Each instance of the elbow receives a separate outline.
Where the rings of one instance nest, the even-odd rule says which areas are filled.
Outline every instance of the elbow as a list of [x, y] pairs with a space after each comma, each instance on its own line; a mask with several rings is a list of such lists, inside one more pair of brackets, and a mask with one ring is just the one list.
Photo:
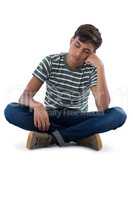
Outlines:
[[23, 105], [24, 103], [24, 97], [22, 96], [20, 96], [18, 100], [18, 103]]
[[109, 108], [110, 102], [110, 100], [111, 102], [110, 97], [106, 99], [102, 99], [98, 101], [100, 102], [96, 102], [96, 104], [98, 111], [102, 111], [103, 112]]
[[97, 105], [98, 112], [99, 111], [103, 112], [109, 108], [109, 104], [101, 104]]
[[20, 103], [23, 96], [21, 95], [18, 100], [19, 104]]
[[24, 94], [26, 93], [23, 94], [19, 97], [18, 102], [19, 103], [22, 105], [28, 106], [29, 100], [29, 96], [27, 95]]

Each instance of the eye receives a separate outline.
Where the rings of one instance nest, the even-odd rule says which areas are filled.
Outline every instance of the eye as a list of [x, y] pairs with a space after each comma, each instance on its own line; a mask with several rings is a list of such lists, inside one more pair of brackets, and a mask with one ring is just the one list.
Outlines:
[[91, 52], [89, 51], [83, 51], [88, 54]]
[[76, 48], [79, 48], [81, 46], [77, 43], [74, 44]]
[[85, 51], [83, 52], [89, 55], [91, 54], [91, 52], [87, 50], [88, 51]]
[[84, 53], [87, 53], [85, 54], [89, 55], [93, 54], [93, 51], [86, 49], [85, 48]]

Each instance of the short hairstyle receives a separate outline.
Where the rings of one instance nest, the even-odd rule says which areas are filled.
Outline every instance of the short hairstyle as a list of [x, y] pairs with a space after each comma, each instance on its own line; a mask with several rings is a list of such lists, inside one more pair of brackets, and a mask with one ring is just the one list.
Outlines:
[[101, 34], [98, 29], [98, 27], [97, 29], [94, 25], [88, 24], [82, 24], [84, 25], [80, 25], [74, 34], [73, 38], [74, 38], [78, 36], [79, 40], [82, 42], [89, 42], [93, 44], [91, 45], [94, 45], [96, 50], [98, 48], [100, 47], [102, 43], [102, 39]]

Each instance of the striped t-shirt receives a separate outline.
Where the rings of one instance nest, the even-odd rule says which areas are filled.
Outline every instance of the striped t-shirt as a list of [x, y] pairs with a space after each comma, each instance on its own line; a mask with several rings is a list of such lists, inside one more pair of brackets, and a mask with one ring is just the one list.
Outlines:
[[47, 56], [41, 61], [32, 74], [32, 75], [36, 77], [43, 82], [46, 81], [46, 89], [45, 100], [44, 102], [46, 106], [47, 107], [59, 109], [57, 108], [69, 108], [79, 110], [83, 112], [84, 111], [88, 111], [88, 97], [90, 93], [90, 92], [89, 88], [97, 83], [97, 75], [96, 66], [88, 64], [82, 64], [84, 65], [78, 67], [74, 71], [70, 69], [66, 62], [66, 57], [67, 53], [61, 53], [57, 54], [54, 54]]

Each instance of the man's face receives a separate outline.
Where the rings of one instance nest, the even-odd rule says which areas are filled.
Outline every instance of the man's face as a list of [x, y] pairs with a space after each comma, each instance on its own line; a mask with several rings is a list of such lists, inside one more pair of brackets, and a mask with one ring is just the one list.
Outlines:
[[83, 64], [87, 58], [95, 52], [95, 47], [90, 43], [89, 42], [85, 43], [81, 42], [78, 37], [74, 37], [76, 38], [72, 38], [70, 42], [69, 55], [69, 59], [71, 63], [75, 66], [78, 66]]

